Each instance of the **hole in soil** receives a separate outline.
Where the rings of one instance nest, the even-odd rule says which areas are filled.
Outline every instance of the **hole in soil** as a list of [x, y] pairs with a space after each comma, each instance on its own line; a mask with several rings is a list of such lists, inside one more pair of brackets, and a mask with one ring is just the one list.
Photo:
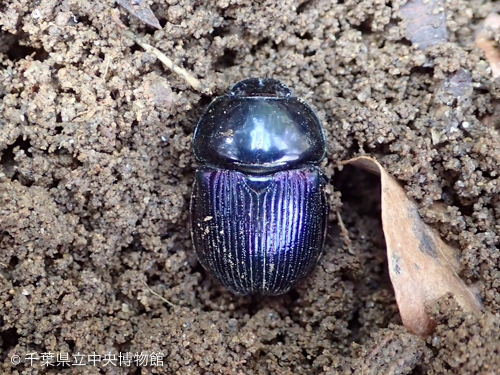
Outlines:
[[424, 368], [424, 366], [422, 365], [416, 365], [415, 367], [410, 374], [411, 375], [423, 375], [428, 373], [428, 369]]
[[28, 150], [31, 146], [29, 140], [23, 140], [23, 136], [19, 136], [14, 143], [10, 145], [2, 152], [2, 156], [0, 158], [0, 165], [3, 166], [3, 171], [7, 177], [13, 180], [18, 180], [19, 174], [16, 170], [15, 153], [18, 152], [17, 147], [19, 147], [19, 149], [24, 151], [27, 157], [32, 157], [32, 153]]
[[[348, 327], [351, 332], [349, 340], [357, 342], [362, 326], [360, 322], [359, 307], [369, 301], [375, 304], [375, 311], [386, 311], [385, 306], [381, 306], [382, 302], [373, 298], [373, 294], [381, 290], [386, 290], [392, 293], [392, 285], [388, 274], [386, 248], [382, 227], [381, 212], [381, 191], [380, 178], [361, 169], [348, 165], [331, 179], [335, 188], [341, 192], [344, 206], [341, 212], [342, 218], [349, 232], [354, 245], [359, 253], [361, 266], [359, 275], [354, 278], [349, 274], [341, 276], [354, 284], [354, 292], [356, 296], [356, 307], [348, 323]], [[384, 321], [388, 320], [386, 315], [379, 317]]]
[[110, 91], [110, 94], [112, 98], [112, 99], [117, 100], [119, 97], [120, 99], [120, 91], [117, 89]]
[[214, 29], [211, 35], [212, 35], [212, 37], [220, 36], [220, 37], [228, 35], [232, 34], [231, 33], [231, 31], [229, 27], [225, 26], [215, 27]]
[[461, 202], [454, 202], [459, 208], [460, 211], [463, 215], [468, 216], [472, 216], [472, 215], [474, 212], [474, 206], [473, 204], [465, 205], [459, 203]]
[[53, 74], [57, 72], [61, 69], [65, 67], [64, 65], [56, 63], [55, 63], [51, 66], [49, 66], [49, 69]]
[[356, 309], [353, 313], [352, 318], [348, 321], [348, 325], [347, 327], [350, 332], [350, 339], [355, 342], [359, 339], [359, 332], [362, 326], [359, 321], [360, 316], [359, 315], [359, 310]]
[[157, 17], [160, 24], [161, 28], [164, 28], [167, 24], [168, 20], [165, 18], [159, 18]]
[[255, 56], [260, 49], [264, 46], [268, 44], [270, 40], [270, 38], [264, 38], [260, 40], [256, 45], [252, 46], [251, 51], [250, 53]]
[[332, 183], [336, 189], [342, 193], [342, 200], [344, 203], [349, 202], [351, 207], [360, 215], [372, 216], [380, 218], [381, 203], [380, 199], [381, 195], [380, 178], [377, 176], [364, 171], [359, 168], [348, 165], [344, 167], [343, 171], [335, 175], [332, 179]]
[[16, 256], [12, 256], [9, 263], [9, 267], [12, 269], [16, 269], [15, 268], [19, 262], [19, 260]]
[[191, 268], [192, 274], [196, 274], [197, 273], [203, 276], [204, 277], [206, 277], [206, 274], [204, 269], [200, 263], [198, 261], [195, 266]]
[[72, 18], [72, 22], [75, 24], [79, 24], [89, 26], [93, 25], [92, 24], [92, 22], [90, 20], [89, 16], [76, 14], [78, 15], [73, 16]]
[[301, 36], [299, 36], [300, 39], [305, 40], [311, 40], [313, 39], [313, 35], [308, 31], [306, 32]]
[[9, 162], [14, 160], [14, 149], [19, 146], [19, 149], [24, 150], [25, 153], [28, 157], [32, 157], [32, 153], [29, 150], [30, 146], [31, 147], [30, 143], [28, 139], [24, 140], [22, 136], [19, 136], [16, 140], [15, 142], [8, 146], [6, 150], [3, 151], [3, 154], [0, 160], [0, 164], [8, 163]]
[[294, 288], [287, 293], [290, 298], [291, 301], [297, 301], [300, 297], [300, 293], [299, 295], [298, 291]]
[[410, 72], [410, 76], [414, 76], [419, 74], [422, 75], [429, 75], [429, 76], [433, 75], [434, 69], [433, 67], [429, 67], [417, 66], [419, 67], [415, 67], [411, 68]]
[[15, 347], [18, 343], [18, 342], [20, 336], [17, 332], [15, 328], [10, 328], [2, 332], [0, 332], [0, 347], [5, 351]]
[[122, 343], [115, 343], [115, 345], [120, 353], [125, 353], [129, 351], [130, 349], [131, 343], [132, 345], [132, 340], [127, 340]]
[[411, 46], [413, 43], [409, 40], [405, 38], [403, 38], [398, 41], [395, 42], [398, 44], [399, 44], [407, 46]]
[[59, 185], [61, 181], [62, 180], [58, 179], [55, 178], [51, 181], [53, 182], [48, 183], [46, 186], [48, 190], [55, 188], [57, 188]]
[[347, 228], [356, 239], [360, 246], [366, 246], [371, 248], [362, 254], [366, 261], [365, 268], [372, 268], [372, 272], [376, 272], [377, 277], [371, 278], [372, 282], [379, 281], [378, 285], [385, 284], [386, 280], [390, 284], [386, 271], [387, 265], [385, 240], [383, 234], [381, 212], [381, 191], [380, 178], [359, 168], [347, 165], [343, 170], [332, 178], [332, 183], [336, 190], [340, 191], [342, 195], [341, 199], [344, 205], [341, 212], [342, 218]]
[[24, 58], [28, 58], [30, 56], [34, 53], [33, 58], [34, 60], [43, 61], [49, 56], [47, 52], [41, 48], [39, 49], [28, 46], [20, 45], [18, 40], [15, 45], [11, 45], [7, 52], [8, 58], [13, 61], [18, 61]]
[[353, 28], [362, 32], [362, 34], [371, 34], [372, 32], [372, 25], [373, 17], [370, 17], [365, 20], [359, 25], [358, 26], [354, 25]]
[[62, 293], [57, 299], [57, 305], [59, 305], [60, 306], [63, 300], [63, 298], [68, 294], [66, 293]]
[[[78, 158], [73, 156], [73, 154], [66, 149], [61, 147], [53, 153], [59, 157], [58, 163], [62, 165], [63, 166], [71, 168], [71, 170], [74, 170], [82, 166], [83, 166], [83, 164]], [[59, 134], [61, 133], [56, 133]]]
[[[213, 97], [202, 95], [198, 103], [197, 107], [202, 109], [203, 110], [209, 105], [214, 98], [215, 97]], [[225, 89], [225, 91], [229, 90], [229, 87]], [[201, 116], [201, 111], [200, 114]]]
[[[152, 26], [143, 23], [144, 27], [144, 34], [153, 35], [158, 29]], [[158, 19], [159, 22], [162, 27], [166, 25], [167, 24], [167, 20], [165, 19]]]
[[161, 279], [159, 275], [155, 274], [148, 278], [147, 284], [151, 287], [155, 285], [155, 284], [159, 282], [161, 283]]
[[[182, 122], [183, 128], [185, 132], [185, 135], [190, 135], [194, 130], [196, 125], [202, 114], [215, 97], [219, 95], [217, 94], [210, 96], [202, 95], [199, 100], [197, 105], [193, 106], [190, 110], [187, 111]], [[230, 87], [226, 87], [224, 91], [218, 94], [223, 95], [225, 91], [229, 90]]]
[[309, 6], [311, 2], [312, 1], [305, 1], [297, 7], [297, 14], [300, 14], [304, 12]]
[[227, 68], [231, 67], [235, 65], [236, 56], [236, 52], [232, 50], [228, 49], [226, 49], [223, 55], [218, 58], [213, 65], [213, 69], [216, 71], [220, 72], [226, 68]]
[[136, 44], [132, 45], [129, 49], [131, 55], [132, 55], [137, 51], [143, 51], [142, 47], [141, 47]]
[[67, 339], [65, 340], [68, 345], [69, 348], [71, 352], [74, 352], [75, 344], [75, 342], [74, 341], [70, 339]]
[[276, 336], [273, 340], [269, 341], [269, 344], [273, 345], [277, 345], [279, 343], [285, 343], [285, 337], [284, 333], [281, 332], [276, 335]]
[[302, 352], [303, 357], [304, 361], [310, 365], [312, 365], [314, 361], [312, 356], [310, 355], [306, 349], [303, 349]]
[[133, 120], [131, 124], [131, 127], [132, 133], [135, 133], [135, 131], [139, 125], [139, 122], [137, 120]]

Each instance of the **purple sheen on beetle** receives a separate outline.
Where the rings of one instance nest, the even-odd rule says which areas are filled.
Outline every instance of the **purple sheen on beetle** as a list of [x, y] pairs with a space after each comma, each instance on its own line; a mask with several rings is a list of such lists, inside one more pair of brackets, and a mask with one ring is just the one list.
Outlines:
[[309, 167], [280, 172], [255, 179], [240, 172], [205, 167], [199, 171], [196, 178], [191, 204], [193, 239], [198, 258], [205, 269], [209, 270], [227, 289], [238, 294], [278, 295], [286, 292], [311, 271], [321, 254], [325, 235], [327, 213], [324, 190], [325, 179], [317, 167]]

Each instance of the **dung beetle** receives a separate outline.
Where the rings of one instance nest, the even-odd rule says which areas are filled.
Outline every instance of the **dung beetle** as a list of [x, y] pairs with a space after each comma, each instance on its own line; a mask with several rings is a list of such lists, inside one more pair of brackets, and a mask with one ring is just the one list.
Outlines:
[[314, 111], [304, 100], [292, 96], [289, 88], [278, 80], [263, 78], [249, 78], [236, 83], [228, 93], [213, 100], [197, 123], [193, 138], [193, 153], [200, 166], [196, 173], [190, 206], [192, 238], [197, 256], [202, 266], [232, 292], [239, 294], [279, 295], [287, 292], [312, 270], [321, 255], [325, 237], [328, 209], [325, 192], [326, 178], [319, 168], [319, 164], [325, 156], [326, 144], [323, 127]]

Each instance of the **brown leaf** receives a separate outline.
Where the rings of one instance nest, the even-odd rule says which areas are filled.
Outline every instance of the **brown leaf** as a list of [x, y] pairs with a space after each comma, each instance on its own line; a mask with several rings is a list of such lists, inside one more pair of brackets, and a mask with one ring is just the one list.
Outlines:
[[413, 43], [418, 44], [419, 48], [422, 50], [429, 46], [433, 45], [439, 42], [443, 42], [447, 41], [446, 17], [445, 14], [444, 0], [410, 0], [401, 7], [400, 11], [406, 23], [406, 37]]
[[425, 306], [448, 294], [452, 294], [457, 301], [464, 310], [473, 313], [480, 313], [482, 309], [482, 304], [471, 287], [467, 286], [458, 276], [459, 264], [456, 250], [444, 242], [436, 231], [425, 224], [419, 215], [416, 203], [407, 197], [405, 192], [396, 179], [389, 175], [377, 161], [368, 157], [360, 157], [344, 162], [364, 169], [381, 177], [382, 198], [381, 196], [383, 229], [386, 242], [390, 277], [394, 288], [397, 302], [403, 323], [410, 332], [423, 336], [430, 334], [434, 328], [435, 324], [425, 312]]
[[125, 8], [130, 13], [138, 18], [145, 23], [151, 26], [156, 28], [161, 29], [161, 25], [160, 25], [159, 21], [149, 7], [146, 0], [114, 0], [119, 4]]
[[493, 78], [500, 76], [500, 51], [495, 42], [495, 41], [490, 38], [488, 34], [489, 33], [488, 28], [497, 32], [500, 28], [500, 16], [496, 13], [490, 13], [484, 21], [483, 28], [477, 33], [475, 41], [476, 45], [482, 49], [485, 54], [492, 71]]

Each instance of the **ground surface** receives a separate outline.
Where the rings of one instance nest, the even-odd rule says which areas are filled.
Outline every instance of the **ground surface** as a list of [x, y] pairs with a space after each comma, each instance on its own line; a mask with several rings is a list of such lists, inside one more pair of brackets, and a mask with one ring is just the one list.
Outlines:
[[[230, 294], [208, 277], [195, 258], [189, 234], [188, 205], [195, 164], [189, 145], [196, 121], [211, 98], [199, 94], [139, 47], [122, 36], [111, 17], [112, 1], [6, 0], [0, 7], [0, 374], [74, 373], [145, 374], [333, 374], [337, 373], [410, 374], [492, 374], [500, 365], [500, 281], [499, 260], [500, 194], [499, 79], [494, 82], [482, 52], [473, 44], [474, 31], [493, 7], [488, 1], [447, 1], [448, 42], [430, 48], [425, 55], [409, 43], [396, 11], [400, 3], [374, 0], [265, 1], [260, 4], [246, 0], [201, 2], [189, 0], [149, 1], [163, 28], [155, 31], [120, 8], [121, 20], [220, 94], [241, 78], [267, 76], [280, 79], [312, 104], [324, 122], [328, 141], [328, 159], [324, 166], [338, 192], [332, 195], [331, 227], [324, 255], [312, 275], [287, 295], [272, 298], [240, 297]], [[378, 180], [349, 167], [339, 172], [340, 161], [362, 154], [374, 155], [419, 203], [421, 216], [461, 249], [462, 276], [469, 283], [477, 283], [487, 311], [480, 319], [464, 315], [449, 298], [429, 308], [439, 325], [433, 337], [422, 338], [409, 334], [402, 325], [388, 275], [379, 209]], [[27, 353], [62, 355], [98, 355], [145, 352], [164, 353], [163, 366], [122, 366], [46, 367], [41, 360], [26, 361]], [[473, 88], [465, 97], [445, 104], [435, 93], [441, 81], [462, 67], [471, 73]], [[336, 224], [335, 209], [342, 199], [342, 215], [352, 240], [351, 249], [345, 247]], [[437, 215], [432, 203], [442, 201], [448, 208]], [[174, 304], [174, 308], [151, 293], [145, 285]], [[16, 355], [22, 363], [11, 364]]]

